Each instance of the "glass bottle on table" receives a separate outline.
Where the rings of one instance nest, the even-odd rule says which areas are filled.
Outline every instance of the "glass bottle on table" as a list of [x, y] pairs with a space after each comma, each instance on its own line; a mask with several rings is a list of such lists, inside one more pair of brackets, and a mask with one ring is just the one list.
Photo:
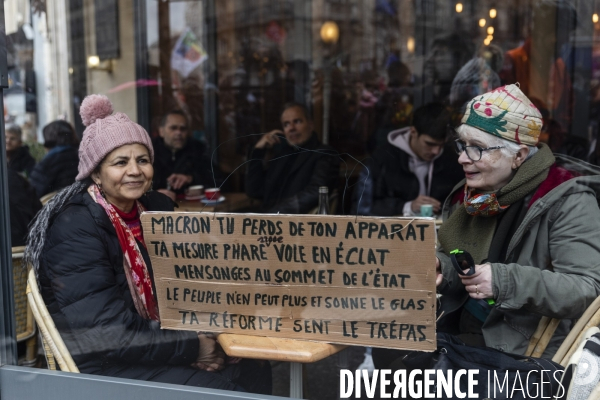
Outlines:
[[322, 186], [320, 187], [319, 188], [319, 198], [317, 214], [326, 215], [330, 214], [329, 213], [329, 204], [328, 187], [326, 186]]

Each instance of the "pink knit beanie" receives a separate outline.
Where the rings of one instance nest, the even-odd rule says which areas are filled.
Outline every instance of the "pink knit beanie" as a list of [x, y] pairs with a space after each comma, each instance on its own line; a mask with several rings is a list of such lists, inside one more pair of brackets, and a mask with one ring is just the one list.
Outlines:
[[136, 143], [144, 145], [148, 148], [151, 160], [154, 161], [154, 152], [150, 137], [143, 127], [133, 122], [123, 113], [118, 112], [113, 114], [113, 108], [109, 99], [103, 95], [92, 94], [86, 97], [81, 104], [80, 113], [83, 123], [86, 127], [79, 149], [79, 161], [77, 181], [87, 178], [111, 151], [121, 146]]

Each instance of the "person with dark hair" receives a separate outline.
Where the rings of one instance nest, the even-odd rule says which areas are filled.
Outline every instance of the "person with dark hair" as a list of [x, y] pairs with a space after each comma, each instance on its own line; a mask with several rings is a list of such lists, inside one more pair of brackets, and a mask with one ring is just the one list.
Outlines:
[[31, 174], [30, 179], [30, 183], [34, 187], [38, 197], [42, 197], [46, 194], [57, 191], [72, 184], [75, 180], [78, 170], [77, 137], [74, 129], [69, 122], [62, 120], [57, 120], [50, 123], [43, 128], [44, 144], [47, 153], [41, 161], [36, 165]]
[[8, 167], [27, 177], [29, 177], [33, 168], [34, 168], [36, 162], [29, 152], [29, 147], [22, 144], [22, 131], [20, 127], [16, 125], [13, 125], [6, 128], [5, 135], [6, 151], [8, 162]]
[[21, 246], [25, 245], [28, 232], [28, 225], [42, 206], [34, 190], [30, 185], [25, 178], [12, 168], [8, 168], [7, 171], [11, 235], [11, 240], [12, 246]]
[[145, 211], [173, 211], [173, 202], [164, 195], [152, 190], [154, 150], [148, 133], [122, 112], [113, 113], [112, 105], [106, 96], [90, 95], [83, 100], [80, 110], [85, 129], [80, 147], [78, 173], [75, 183], [62, 190], [46, 204], [32, 225], [25, 254], [25, 261], [32, 266], [38, 278], [41, 294], [51, 316], [75, 363], [82, 373], [193, 386], [271, 394], [270, 364], [251, 360], [228, 359], [212, 334], [182, 330], [161, 329], [152, 264], [145, 241], [140, 214]]
[[[354, 192], [353, 213], [382, 216], [407, 215], [420, 215], [421, 205], [431, 205], [435, 214], [439, 213], [443, 201], [453, 187], [462, 178], [462, 172], [456, 161], [457, 157], [453, 151], [445, 151], [446, 139], [451, 115], [444, 105], [437, 103], [431, 103], [416, 109], [413, 115], [411, 126], [390, 132], [388, 136], [388, 142], [376, 148], [362, 173]], [[372, 190], [364, 190], [365, 187]]]
[[175, 200], [178, 194], [183, 194], [186, 188], [191, 185], [203, 185], [207, 187], [217, 187], [221, 185], [223, 180], [218, 167], [212, 165], [210, 158], [207, 154], [207, 148], [203, 143], [192, 138], [186, 114], [181, 110], [172, 110], [164, 115], [160, 123], [159, 136], [152, 141], [156, 154], [154, 162], [154, 177], [153, 188]]
[[318, 205], [319, 186], [327, 186], [331, 192], [335, 187], [339, 173], [339, 158], [337, 152], [332, 148], [319, 142], [307, 109], [304, 105], [296, 103], [284, 104], [281, 120], [283, 130], [274, 130], [264, 134], [251, 151], [248, 164], [246, 179], [246, 192], [249, 197], [262, 199], [262, 212], [301, 214], [307, 212]]

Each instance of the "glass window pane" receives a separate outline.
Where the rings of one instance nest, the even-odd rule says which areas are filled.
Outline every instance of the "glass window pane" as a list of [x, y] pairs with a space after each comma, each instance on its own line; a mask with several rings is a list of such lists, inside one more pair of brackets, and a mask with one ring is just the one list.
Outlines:
[[[82, 0], [32, 1], [6, 0], [9, 88], [4, 91], [8, 167], [16, 173], [10, 186], [13, 245], [23, 245], [28, 224], [40, 206], [40, 198], [74, 182], [78, 160], [76, 150], [85, 129], [80, 113], [82, 101], [89, 94], [106, 94], [115, 108], [146, 129], [155, 144], [166, 142], [167, 114], [176, 109], [174, 127], [185, 146], [193, 142], [193, 171], [180, 174], [192, 177], [180, 186], [170, 177], [181, 170], [156, 167], [154, 189], [170, 190], [177, 201], [185, 201], [187, 186], [221, 186], [223, 196], [244, 195], [244, 211], [256, 210], [257, 201], [248, 199], [245, 175], [250, 153], [264, 133], [282, 129], [281, 113], [286, 102], [302, 103], [309, 110], [317, 139], [335, 148], [342, 160], [336, 188], [341, 195], [336, 213], [347, 214], [373, 208], [367, 195], [362, 207], [353, 203], [361, 189], [365, 165], [376, 150], [403, 135], [409, 143], [416, 110], [436, 102], [448, 108], [450, 125], [459, 126], [469, 100], [508, 84], [517, 84], [543, 116], [540, 139], [554, 151], [599, 165], [600, 151], [596, 145], [600, 112], [600, 7], [596, 1], [440, 0], [206, 0], [190, 1], [134, 0]], [[56, 120], [67, 120], [76, 134], [67, 145], [75, 155], [70, 178], [39, 190], [31, 171], [57, 147], [44, 134], [44, 127]], [[166, 143], [162, 157], [174, 162], [181, 147]], [[88, 351], [68, 338], [67, 345], [75, 353]], [[467, 148], [472, 158], [479, 158], [477, 149]], [[99, 345], [99, 358], [110, 351]], [[385, 215], [401, 215], [403, 210], [394, 210]], [[20, 348], [21, 361], [27, 349]]]

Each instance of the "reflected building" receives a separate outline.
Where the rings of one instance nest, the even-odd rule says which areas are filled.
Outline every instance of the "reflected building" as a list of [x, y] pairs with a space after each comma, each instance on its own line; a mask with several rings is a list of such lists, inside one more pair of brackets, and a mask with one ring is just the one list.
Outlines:
[[[279, 127], [280, 107], [287, 101], [306, 103], [314, 116], [316, 132], [342, 153], [361, 159], [381, 140], [386, 140], [387, 132], [410, 124], [411, 109], [433, 101], [450, 102], [453, 81], [464, 66], [478, 56], [488, 64], [474, 80], [482, 88], [489, 87], [485, 70], [497, 71], [496, 59], [482, 56], [491, 44], [503, 54], [503, 68], [497, 72], [503, 84], [518, 82], [560, 131], [555, 137], [580, 139], [589, 148], [596, 136], [600, 74], [597, 10], [594, 2], [549, 1], [433, 0], [279, 0], [275, 1], [211, 0], [187, 1], [127, 0], [37, 0], [29, 5], [33, 32], [32, 69], [37, 75], [36, 125], [62, 115], [73, 122], [81, 133], [77, 107], [88, 93], [106, 93], [119, 110], [123, 110], [155, 135], [160, 116], [169, 109], [181, 108], [188, 114], [195, 137], [208, 143], [223, 171], [234, 172], [233, 187], [241, 191], [243, 168], [236, 170], [246, 159], [248, 147], [258, 139], [256, 135]], [[334, 22], [339, 32], [336, 42], [324, 43], [319, 32], [325, 22]]]

